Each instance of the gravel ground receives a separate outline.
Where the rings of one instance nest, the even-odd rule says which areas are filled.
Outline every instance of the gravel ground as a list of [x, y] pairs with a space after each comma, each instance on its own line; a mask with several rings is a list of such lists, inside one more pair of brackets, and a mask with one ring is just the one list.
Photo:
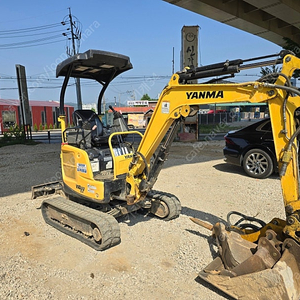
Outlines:
[[0, 215], [0, 299], [164, 299], [202, 299], [207, 300], [230, 299], [196, 278], [198, 272], [211, 262], [216, 249], [209, 246], [210, 237], [208, 231], [191, 222], [188, 218], [193, 217], [212, 223], [224, 220], [229, 211], [236, 210], [268, 221], [275, 217], [284, 217], [280, 182], [276, 175], [264, 180], [257, 180], [245, 176], [241, 168], [224, 163], [222, 152], [223, 142], [211, 142], [202, 144], [174, 143], [169, 158], [155, 185], [155, 189], [175, 194], [182, 202], [182, 215], [178, 218], [167, 223], [142, 213], [133, 213], [119, 220], [122, 241], [120, 245], [102, 252], [98, 252], [45, 224], [40, 209], [41, 199], [31, 200], [30, 190], [32, 185], [60, 179], [59, 144], [41, 144], [34, 146], [19, 145], [0, 148], [0, 180], [1, 184], [0, 197], [1, 204]]

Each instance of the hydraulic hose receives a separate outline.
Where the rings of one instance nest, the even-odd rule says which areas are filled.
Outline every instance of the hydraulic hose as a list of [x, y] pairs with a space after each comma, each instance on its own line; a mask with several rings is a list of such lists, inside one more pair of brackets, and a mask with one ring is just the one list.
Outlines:
[[[295, 138], [299, 135], [300, 131], [300, 126], [299, 126], [290, 139], [288, 143], [287, 149], [284, 150], [285, 153], [290, 153], [291, 151], [292, 146]], [[281, 176], [284, 176], [286, 172], [287, 166], [289, 161], [285, 161], [285, 159], [282, 163], [282, 166], [279, 172], [280, 177]]]
[[[290, 152], [295, 139], [300, 133], [300, 125], [289, 140], [288, 144], [285, 150], [283, 151], [285, 152], [283, 157], [282, 166], [279, 172], [280, 177], [281, 176], [284, 176], [286, 172], [287, 168], [287, 166], [291, 158]], [[264, 83], [264, 86], [268, 88], [275, 88], [284, 90], [291, 94], [296, 94], [299, 96], [300, 96], [300, 92], [299, 90], [288, 86], [284, 86], [267, 83]]]
[[[288, 76], [282, 73], [277, 73], [273, 72], [266, 75], [259, 79], [258, 81], [261, 82], [264, 80], [265, 80], [270, 77], [272, 78], [272, 76], [276, 77], [281, 76], [285, 78], [287, 86], [290, 87], [292, 87], [290, 80]], [[288, 135], [287, 137], [286, 120], [286, 105], [288, 98], [290, 94], [289, 92], [288, 92], [285, 97], [283, 104], [283, 112], [282, 110], [284, 126], [283, 131], [287, 139], [288, 141], [289, 139]]]

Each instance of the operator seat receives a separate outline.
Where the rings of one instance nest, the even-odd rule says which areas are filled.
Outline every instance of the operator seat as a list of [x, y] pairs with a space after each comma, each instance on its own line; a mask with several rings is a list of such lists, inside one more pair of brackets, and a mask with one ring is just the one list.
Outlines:
[[75, 126], [80, 128], [87, 132], [86, 134], [84, 133], [86, 141], [87, 146], [88, 148], [90, 143], [92, 147], [99, 147], [104, 144], [108, 143], [109, 134], [107, 134], [103, 124], [99, 118], [99, 117], [94, 111], [90, 110], [77, 110], [73, 112], [73, 122]]

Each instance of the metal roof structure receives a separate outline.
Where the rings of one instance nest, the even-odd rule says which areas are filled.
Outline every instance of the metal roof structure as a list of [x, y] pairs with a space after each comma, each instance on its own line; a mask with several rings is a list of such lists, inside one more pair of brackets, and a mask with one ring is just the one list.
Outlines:
[[255, 103], [239, 102], [232, 102], [234, 103], [230, 102], [231, 103], [227, 102], [229, 103], [223, 103], [219, 104], [218, 102], [217, 106], [219, 107], [234, 106], [234, 107], [245, 106], [254, 106], [252, 107], [261, 106], [267, 106], [267, 103]]
[[[144, 113], [144, 114], [151, 110], [152, 112], [154, 109], [155, 108], [146, 106], [148, 107], [138, 106], [140, 107], [114, 107], [115, 110], [122, 113], [129, 114]], [[112, 112], [110, 109], [109, 112]]]
[[98, 99], [98, 114], [101, 114], [101, 109], [102, 99], [108, 86], [113, 79], [122, 73], [133, 68], [129, 57], [127, 56], [116, 53], [91, 49], [83, 53], [79, 53], [61, 62], [56, 69], [56, 77], [63, 76], [65, 77], [61, 90], [60, 97], [60, 115], [64, 115], [64, 105], [66, 88], [70, 77], [89, 79], [97, 80], [102, 86]]
[[300, 45], [300, 0], [212, 0], [164, 0], [164, 1], [191, 11], [250, 33], [270, 41], [280, 46], [285, 46], [285, 37]]
[[133, 67], [128, 56], [123, 55], [111, 52], [104, 51], [98, 50], [89, 50], [83, 53], [79, 53], [65, 60], [58, 65], [56, 69], [56, 77], [63, 76], [67, 76], [69, 68], [71, 67], [71, 72], [69, 76], [78, 78], [93, 79], [99, 82], [109, 82], [122, 73], [133, 68]]
[[[52, 107], [59, 107], [60, 103], [57, 101], [43, 101], [29, 100], [29, 105], [32, 106], [37, 107], [35, 106]], [[5, 106], [19, 106], [20, 104], [20, 100], [14, 99], [0, 99], [0, 105]], [[67, 107], [71, 107], [73, 106], [67, 105], [64, 106]]]

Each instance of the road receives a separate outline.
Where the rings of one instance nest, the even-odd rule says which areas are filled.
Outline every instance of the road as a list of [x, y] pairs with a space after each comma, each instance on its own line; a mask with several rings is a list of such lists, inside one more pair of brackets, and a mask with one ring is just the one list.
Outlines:
[[32, 137], [34, 141], [46, 143], [61, 143], [61, 131], [59, 130], [49, 130], [51, 131], [34, 132], [32, 133]]
[[[37, 142], [46, 143], [52, 143], [50, 144], [57, 143], [61, 143], [61, 131], [57, 130], [48, 130], [50, 131], [33, 132], [32, 135], [33, 140]], [[220, 141], [224, 139], [224, 137], [225, 133], [209, 133], [207, 134], [200, 134], [199, 137], [199, 141], [209, 141], [213, 140], [216, 141]], [[134, 129], [140, 131], [143, 135], [145, 131], [144, 129]]]

